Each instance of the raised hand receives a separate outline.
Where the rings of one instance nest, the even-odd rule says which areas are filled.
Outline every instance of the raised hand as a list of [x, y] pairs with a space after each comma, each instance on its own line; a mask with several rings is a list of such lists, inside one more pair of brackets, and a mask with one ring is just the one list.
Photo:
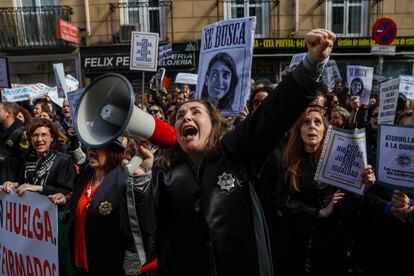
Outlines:
[[336, 39], [336, 35], [332, 32], [326, 29], [315, 29], [305, 34], [305, 41], [307, 45], [309, 54], [312, 59], [316, 61], [321, 61], [328, 57], [331, 54], [335, 39]]

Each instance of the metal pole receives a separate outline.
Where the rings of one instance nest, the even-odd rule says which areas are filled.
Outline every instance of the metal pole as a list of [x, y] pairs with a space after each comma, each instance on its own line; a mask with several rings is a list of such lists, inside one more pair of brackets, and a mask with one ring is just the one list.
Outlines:
[[144, 86], [145, 78], [145, 71], [142, 71], [142, 78], [141, 93], [141, 104], [143, 110], [144, 107], [144, 90], [145, 84]]
[[378, 75], [382, 75], [383, 69], [384, 58], [383, 55], [379, 55], [378, 62]]

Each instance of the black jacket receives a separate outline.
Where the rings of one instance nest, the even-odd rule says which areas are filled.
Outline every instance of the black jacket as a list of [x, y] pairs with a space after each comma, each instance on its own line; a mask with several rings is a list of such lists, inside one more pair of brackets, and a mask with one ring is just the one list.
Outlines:
[[[14, 123], [10, 127], [6, 129], [0, 127], [0, 161], [8, 157], [17, 158], [21, 152], [20, 147], [21, 138], [25, 127], [23, 123], [20, 120], [16, 119]], [[1, 167], [1, 162], [0, 165]]]
[[[76, 174], [74, 165], [70, 156], [57, 152], [56, 157], [52, 166], [49, 171], [41, 194], [46, 195], [51, 195], [59, 192], [65, 194], [73, 191], [73, 185]], [[24, 174], [25, 174], [25, 163], [31, 152], [27, 150], [21, 159], [17, 159], [11, 158], [7, 159], [1, 173], [1, 182], [7, 181], [18, 182], [20, 185], [26, 182]]]
[[[85, 231], [86, 248], [89, 268], [89, 275], [125, 275], [124, 266], [125, 256], [129, 256], [128, 260], [134, 263], [136, 256], [136, 250], [130, 226], [127, 208], [126, 195], [127, 175], [122, 167], [118, 166], [108, 174], [100, 185], [88, 208], [86, 216]], [[73, 252], [76, 211], [79, 200], [87, 184], [92, 179], [93, 171], [88, 165], [82, 172], [77, 179], [71, 201], [70, 238]], [[146, 235], [149, 232], [155, 233], [155, 226], [152, 221], [154, 217], [152, 199], [147, 196], [147, 200], [137, 204], [136, 208], [146, 215], [149, 222], [146, 224], [147, 228], [141, 227], [141, 230], [144, 235], [144, 243], [146, 251], [150, 252], [154, 251], [155, 246], [153, 240], [154, 236]]]
[[316, 90], [313, 86], [315, 82], [301, 65], [292, 75], [286, 78], [255, 112], [234, 130], [220, 141], [220, 154], [213, 158], [204, 158], [199, 168], [194, 169], [184, 153], [178, 153], [169, 170], [158, 169], [154, 173], [153, 178], [158, 220], [158, 259], [159, 275], [268, 275], [272, 275], [272, 265], [266, 227], [260, 205], [251, 184], [255, 174], [260, 170], [264, 161], [278, 142], [313, 98]]

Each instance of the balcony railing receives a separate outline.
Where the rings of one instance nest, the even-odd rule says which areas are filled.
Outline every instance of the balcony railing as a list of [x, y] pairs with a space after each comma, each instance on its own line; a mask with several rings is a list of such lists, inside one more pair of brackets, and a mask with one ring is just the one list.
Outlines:
[[7, 50], [23, 48], [68, 46], [67, 42], [57, 39], [56, 34], [55, 22], [56, 18], [60, 18], [69, 22], [73, 13], [71, 6], [44, 6], [42, 7], [30, 7], [8, 8], [0, 8], [0, 50]]
[[[113, 37], [113, 43], [118, 43], [125, 44], [130, 43], [131, 33], [133, 31], [150, 32], [159, 33], [160, 41], [166, 40], [168, 34], [170, 34], [170, 38], [173, 39], [173, 16], [172, 12], [173, 6], [172, 1], [154, 0], [146, 0], [148, 1], [123, 3], [111, 3], [110, 6], [111, 28]], [[167, 24], [168, 19], [170, 24]]]

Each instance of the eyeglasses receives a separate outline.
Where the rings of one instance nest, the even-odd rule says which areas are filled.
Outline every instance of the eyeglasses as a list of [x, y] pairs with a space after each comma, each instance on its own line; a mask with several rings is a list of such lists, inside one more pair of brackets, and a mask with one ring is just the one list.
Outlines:
[[154, 110], [150, 110], [148, 111], [152, 114], [156, 114], [160, 111], [157, 109], [152, 109]]
[[378, 117], [378, 113], [375, 112], [371, 114], [372, 119], [373, 118], [377, 118]]

